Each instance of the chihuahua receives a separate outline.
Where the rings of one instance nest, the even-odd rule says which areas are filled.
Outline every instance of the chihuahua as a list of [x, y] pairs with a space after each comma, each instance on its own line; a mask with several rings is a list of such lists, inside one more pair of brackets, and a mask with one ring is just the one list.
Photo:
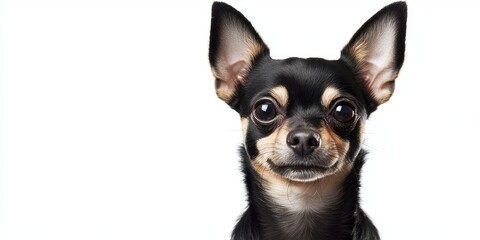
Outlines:
[[389, 100], [394, 90], [395, 80], [404, 61], [407, 9], [406, 2], [396, 2], [383, 8], [361, 26], [341, 52], [339, 60], [327, 60], [320, 58], [290, 58], [282, 60], [272, 59], [267, 46], [248, 20], [239, 11], [224, 3], [214, 2], [212, 8], [209, 54], [209, 60], [215, 80], [216, 95], [240, 114], [243, 136], [243, 144], [240, 150], [248, 195], [248, 206], [236, 225], [232, 235], [233, 240], [297, 240], [318, 239], [337, 240], [346, 239], [365, 240], [380, 239], [376, 228], [361, 208], [359, 202], [359, 175], [367, 152], [361, 149], [366, 119], [382, 104]]

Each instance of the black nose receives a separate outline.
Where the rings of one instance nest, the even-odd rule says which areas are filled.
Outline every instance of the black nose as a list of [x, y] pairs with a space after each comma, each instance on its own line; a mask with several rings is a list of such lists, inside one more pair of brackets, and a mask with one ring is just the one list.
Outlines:
[[319, 147], [321, 141], [319, 132], [311, 129], [297, 129], [290, 132], [287, 136], [287, 143], [289, 147], [293, 149], [295, 153], [304, 156], [311, 154], [315, 149]]

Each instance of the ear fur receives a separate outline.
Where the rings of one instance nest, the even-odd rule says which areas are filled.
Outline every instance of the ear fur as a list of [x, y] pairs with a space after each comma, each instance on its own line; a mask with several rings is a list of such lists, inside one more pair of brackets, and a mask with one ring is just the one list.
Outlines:
[[395, 2], [383, 8], [368, 20], [354, 35], [350, 41], [344, 48], [341, 54], [341, 58], [355, 69], [358, 78], [366, 90], [366, 94], [374, 103], [373, 110], [380, 104], [384, 103], [389, 100], [394, 90], [394, 82], [404, 61], [406, 27], [407, 13], [407, 6], [405, 2]]
[[249, 21], [238, 11], [229, 5], [221, 2], [214, 2], [212, 6], [212, 12], [209, 53], [209, 59], [212, 71], [215, 78], [215, 82], [216, 92], [218, 97], [231, 105], [232, 102], [238, 88], [244, 84], [246, 76], [250, 70], [256, 58], [261, 55], [268, 54], [268, 48], [264, 43]]

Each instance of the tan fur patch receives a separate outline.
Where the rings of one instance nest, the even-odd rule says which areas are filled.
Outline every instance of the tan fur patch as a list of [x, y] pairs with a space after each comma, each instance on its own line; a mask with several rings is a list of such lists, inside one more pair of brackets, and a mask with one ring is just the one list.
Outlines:
[[288, 120], [286, 120], [281, 126], [277, 127], [273, 133], [268, 136], [257, 141], [257, 148], [259, 151], [259, 158], [266, 158], [262, 160], [266, 163], [269, 158], [273, 163], [278, 164], [278, 161], [281, 155], [286, 154], [291, 151], [286, 144], [286, 140], [287, 136], [290, 131], [288, 127]]
[[221, 72], [217, 72], [216, 70], [212, 68], [213, 75], [216, 77], [215, 82], [216, 92], [218, 97], [226, 102], [229, 102], [235, 93], [237, 86], [244, 84], [245, 78], [249, 68], [249, 63], [243, 60], [241, 60], [234, 63], [228, 64], [220, 62], [219, 65], [224, 67], [220, 68]]
[[219, 98], [224, 101], [228, 103], [231, 99], [234, 93], [231, 89], [223, 86], [216, 88], [216, 93], [218, 97]]
[[273, 181], [279, 181], [284, 178], [273, 172], [267, 162], [269, 159], [275, 164], [277, 164], [279, 157], [282, 152], [286, 152], [290, 150], [286, 144], [286, 137], [290, 131], [287, 126], [288, 124], [288, 119], [272, 133], [268, 136], [264, 138], [258, 140], [256, 145], [259, 152], [257, 158], [253, 160], [253, 165], [257, 172], [265, 179], [270, 179]]
[[[288, 119], [284, 123], [268, 136], [257, 141], [256, 145], [259, 152], [257, 158], [252, 161], [253, 166], [255, 170], [260, 176], [262, 182], [266, 188], [268, 196], [276, 203], [284, 207], [289, 211], [293, 213], [299, 213], [307, 211], [311, 211], [320, 212], [327, 207], [339, 197], [339, 186], [350, 172], [353, 166], [352, 163], [344, 161], [347, 150], [348, 152], [349, 143], [343, 140], [330, 130], [326, 124], [322, 123], [321, 128], [319, 129], [322, 140], [321, 151], [326, 151], [332, 153], [330, 166], [336, 164], [336, 168], [330, 172], [326, 173], [317, 180], [305, 182], [293, 181], [285, 177], [278, 174], [271, 170], [267, 160], [271, 160], [275, 164], [282, 165], [282, 158], [288, 157], [292, 151], [286, 143], [287, 136], [291, 129], [288, 129]], [[241, 120], [244, 127], [248, 123], [245, 118]]]
[[[329, 173], [314, 181], [304, 182], [292, 181], [276, 174], [268, 169], [262, 168], [261, 176], [267, 189], [267, 194], [278, 204], [284, 207], [292, 213], [301, 213], [307, 211], [311, 211], [320, 212], [327, 207], [338, 198], [340, 193], [338, 191], [340, 185], [353, 168], [353, 163], [345, 161], [346, 153], [348, 151], [349, 143], [343, 140], [330, 130], [326, 124], [322, 123], [321, 128], [319, 129], [322, 141], [321, 151], [327, 151], [333, 154], [330, 166], [337, 164], [337, 169]], [[284, 133], [280, 131], [276, 134], [277, 139], [287, 135], [288, 131]]]
[[321, 102], [324, 107], [328, 107], [331, 103], [332, 101], [341, 96], [340, 92], [337, 88], [331, 87], [327, 87], [323, 93], [322, 96]]
[[258, 160], [263, 163], [264, 161], [266, 165], [266, 162], [269, 158], [273, 161], [277, 158], [276, 155], [275, 147], [277, 140], [278, 135], [282, 127], [278, 127], [277, 129], [268, 136], [258, 140], [256, 145], [258, 150], [259, 150], [259, 158], [258, 156], [256, 160]]
[[283, 86], [277, 86], [270, 91], [271, 96], [283, 107], [286, 107], [288, 103], [289, 98], [287, 89]]
[[368, 47], [367, 39], [366, 37], [362, 37], [356, 44], [351, 46], [349, 49], [349, 51], [357, 61], [358, 62], [362, 62], [368, 55], [367, 47]]
[[[286, 158], [292, 153], [286, 142], [287, 137], [290, 131], [288, 128], [288, 119], [272, 133], [268, 136], [258, 140], [256, 144], [259, 154], [257, 158], [252, 162], [262, 171], [270, 171], [270, 167], [266, 160], [272, 161], [275, 165], [281, 165], [285, 164]], [[319, 150], [330, 154], [329, 162], [324, 162], [328, 166], [332, 166], [337, 163], [337, 168], [341, 168], [343, 163], [337, 161], [343, 161], [349, 148], [349, 143], [338, 136], [331, 130], [329, 128], [323, 121], [319, 130], [322, 142]], [[249, 122], [243, 123], [247, 120], [242, 120], [242, 125], [247, 125]], [[272, 174], [276, 177], [285, 178], [274, 173]], [[325, 175], [334, 174], [335, 170]]]
[[[330, 129], [325, 122], [322, 122], [320, 130], [320, 133], [323, 145], [321, 147], [326, 149], [324, 150], [334, 154], [335, 154], [335, 159], [338, 161], [343, 161], [349, 148], [349, 142], [343, 140]], [[332, 162], [331, 165], [335, 164], [335, 162]]]
[[398, 75], [398, 71], [395, 71], [391, 69], [385, 69], [385, 70], [379, 73], [378, 76], [380, 79], [382, 76], [387, 76], [386, 79], [388, 79], [389, 75], [391, 75], [390, 80], [386, 80], [382, 82], [378, 82], [377, 84], [373, 84], [372, 88], [378, 90], [372, 92], [373, 96], [377, 101], [378, 104], [382, 104], [388, 101], [392, 95], [394, 90], [394, 81], [397, 77]]
[[276, 203], [284, 207], [291, 212], [300, 212], [311, 211], [320, 212], [339, 197], [338, 189], [340, 189], [340, 185], [348, 174], [350, 173], [353, 166], [352, 164], [345, 164], [334, 174], [322, 178], [312, 182], [297, 182], [288, 180], [274, 175], [270, 172], [263, 174], [263, 178], [267, 193]]
[[241, 118], [242, 132], [243, 139], [244, 143], [246, 141], [246, 137], [249, 123], [248, 117], [243, 117], [245, 118]]
[[[360, 135], [360, 144], [361, 146], [364, 142], [364, 138], [365, 132], [366, 121], [365, 118], [360, 118], [357, 124], [358, 124]], [[361, 150], [361, 148], [357, 148], [359, 149], [355, 152], [354, 156], [357, 156], [358, 154]]]

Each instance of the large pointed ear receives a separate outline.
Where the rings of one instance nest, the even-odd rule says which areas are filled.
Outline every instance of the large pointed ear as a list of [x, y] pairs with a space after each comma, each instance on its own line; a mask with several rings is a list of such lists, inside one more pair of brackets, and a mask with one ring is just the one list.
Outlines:
[[354, 35], [350, 41], [342, 51], [341, 58], [355, 70], [358, 78], [364, 87], [367, 96], [371, 98], [372, 104], [372, 111], [379, 105], [389, 100], [394, 90], [394, 82], [404, 61], [407, 10], [407, 6], [405, 2], [396, 2], [385, 7], [378, 12], [365, 23]]
[[231, 105], [234, 98], [239, 87], [243, 86], [247, 75], [251, 68], [256, 58], [261, 55], [268, 54], [268, 49], [249, 21], [238, 11], [229, 5], [221, 2], [215, 2], [212, 6], [212, 13], [209, 52], [209, 60], [215, 80], [216, 93], [218, 97]]

